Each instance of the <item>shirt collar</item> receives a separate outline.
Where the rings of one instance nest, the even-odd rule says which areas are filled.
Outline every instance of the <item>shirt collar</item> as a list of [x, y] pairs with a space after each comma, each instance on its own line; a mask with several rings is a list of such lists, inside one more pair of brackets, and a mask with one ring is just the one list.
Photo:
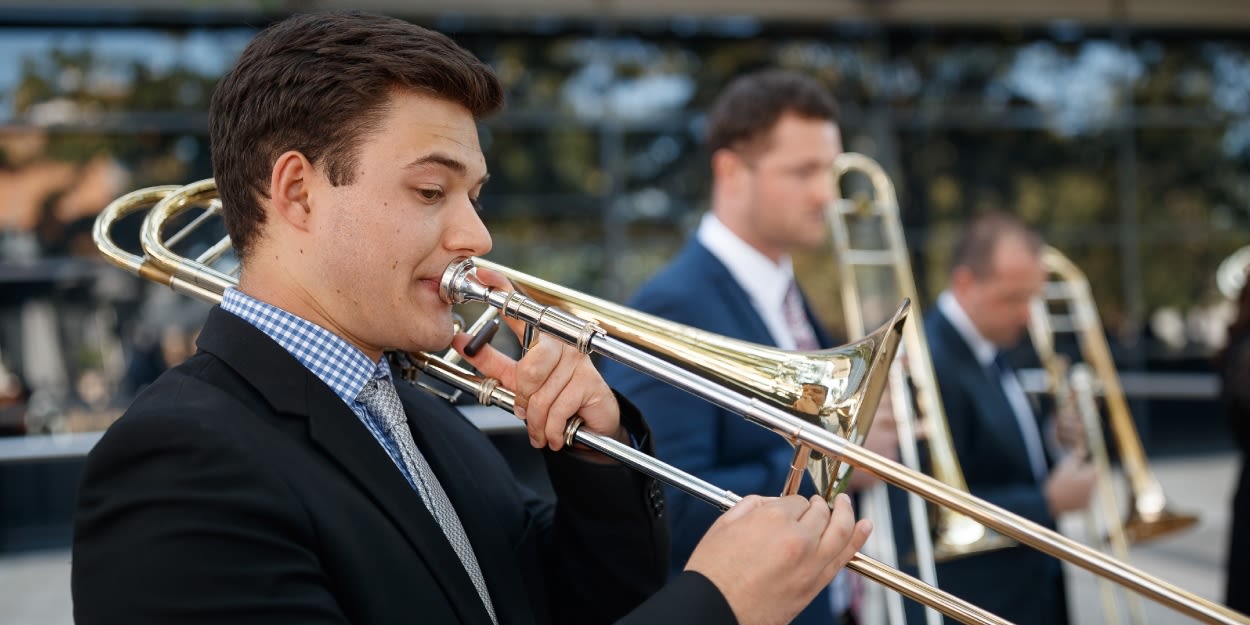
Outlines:
[[703, 215], [696, 234], [697, 240], [724, 264], [734, 278], [752, 299], [757, 309], [780, 310], [790, 283], [795, 279], [791, 257], [786, 254], [776, 263], [744, 241], [710, 212]]
[[350, 406], [368, 381], [375, 378], [390, 378], [390, 370], [383, 355], [377, 362], [371, 361], [362, 351], [329, 330], [282, 309], [254, 298], [232, 287], [224, 292], [221, 308], [240, 317], [274, 340]]
[[978, 362], [984, 367], [988, 367], [993, 361], [998, 351], [998, 347], [986, 338], [978, 331], [968, 315], [950, 291], [944, 291], [938, 296], [937, 305], [942, 313], [951, 323], [971, 349]]

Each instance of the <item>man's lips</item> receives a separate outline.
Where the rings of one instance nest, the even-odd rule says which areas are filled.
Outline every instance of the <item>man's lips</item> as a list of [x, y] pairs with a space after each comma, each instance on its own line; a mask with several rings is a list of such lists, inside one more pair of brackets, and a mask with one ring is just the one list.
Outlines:
[[441, 299], [440, 286], [440, 278], [434, 278], [426, 277], [417, 280], [417, 288], [421, 291], [428, 292]]

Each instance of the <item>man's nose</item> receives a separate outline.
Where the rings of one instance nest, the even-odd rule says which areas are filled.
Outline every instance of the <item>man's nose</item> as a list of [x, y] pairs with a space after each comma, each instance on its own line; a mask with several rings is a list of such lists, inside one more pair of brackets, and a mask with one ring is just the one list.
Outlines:
[[446, 242], [448, 248], [457, 252], [462, 255], [473, 256], [482, 256], [489, 252], [493, 245], [492, 238], [475, 207], [466, 201], [469, 210], [461, 211], [447, 227]]

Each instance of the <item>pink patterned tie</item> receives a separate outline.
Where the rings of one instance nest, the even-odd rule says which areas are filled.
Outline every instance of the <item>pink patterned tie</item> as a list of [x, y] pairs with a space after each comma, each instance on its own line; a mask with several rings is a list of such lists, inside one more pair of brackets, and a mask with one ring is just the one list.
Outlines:
[[783, 302], [783, 310], [787, 324], [795, 340], [796, 348], [801, 351], [815, 351], [820, 347], [811, 323], [804, 310], [801, 296], [796, 282], [791, 280]]

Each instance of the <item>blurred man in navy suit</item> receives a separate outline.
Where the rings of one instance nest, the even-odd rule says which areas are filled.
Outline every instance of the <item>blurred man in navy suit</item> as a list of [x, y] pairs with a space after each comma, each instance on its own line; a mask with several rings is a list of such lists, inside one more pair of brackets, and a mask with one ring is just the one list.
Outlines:
[[[1003, 213], [987, 213], [970, 223], [955, 246], [949, 286], [925, 318], [925, 329], [956, 455], [972, 494], [1052, 529], [1059, 514], [1086, 508], [1095, 482], [1094, 468], [1075, 454], [1062, 456], [1050, 422], [1044, 423], [1024, 392], [1003, 352], [1019, 342], [1029, 323], [1030, 300], [1039, 294], [1045, 280], [1040, 237], [1019, 219]], [[1029, 547], [1017, 546], [940, 563], [937, 572], [941, 587], [1019, 625], [1061, 625], [1068, 622], [1060, 561]]]
[[[766, 70], [740, 76], [727, 87], [710, 111], [704, 143], [711, 162], [711, 208], [682, 250], [635, 294], [628, 304], [633, 308], [724, 336], [787, 349], [811, 350], [835, 346], [835, 341], [819, 323], [794, 280], [791, 251], [821, 246], [827, 237], [826, 209], [835, 192], [830, 168], [843, 149], [835, 101], [824, 86], [812, 78], [794, 72]], [[782, 437], [701, 399], [613, 362], [602, 364], [605, 380], [631, 398], [649, 417], [659, 458], [733, 492], [773, 494], [782, 489], [794, 449]], [[671, 511], [674, 573], [682, 569], [696, 542], [720, 514], [712, 507], [671, 487], [667, 493]], [[850, 581], [844, 574], [801, 613], [794, 623], [825, 625], [852, 621]], [[895, 457], [896, 433], [890, 414], [880, 414], [870, 431], [869, 447]], [[862, 486], [871, 476], [856, 472], [850, 488]]]

